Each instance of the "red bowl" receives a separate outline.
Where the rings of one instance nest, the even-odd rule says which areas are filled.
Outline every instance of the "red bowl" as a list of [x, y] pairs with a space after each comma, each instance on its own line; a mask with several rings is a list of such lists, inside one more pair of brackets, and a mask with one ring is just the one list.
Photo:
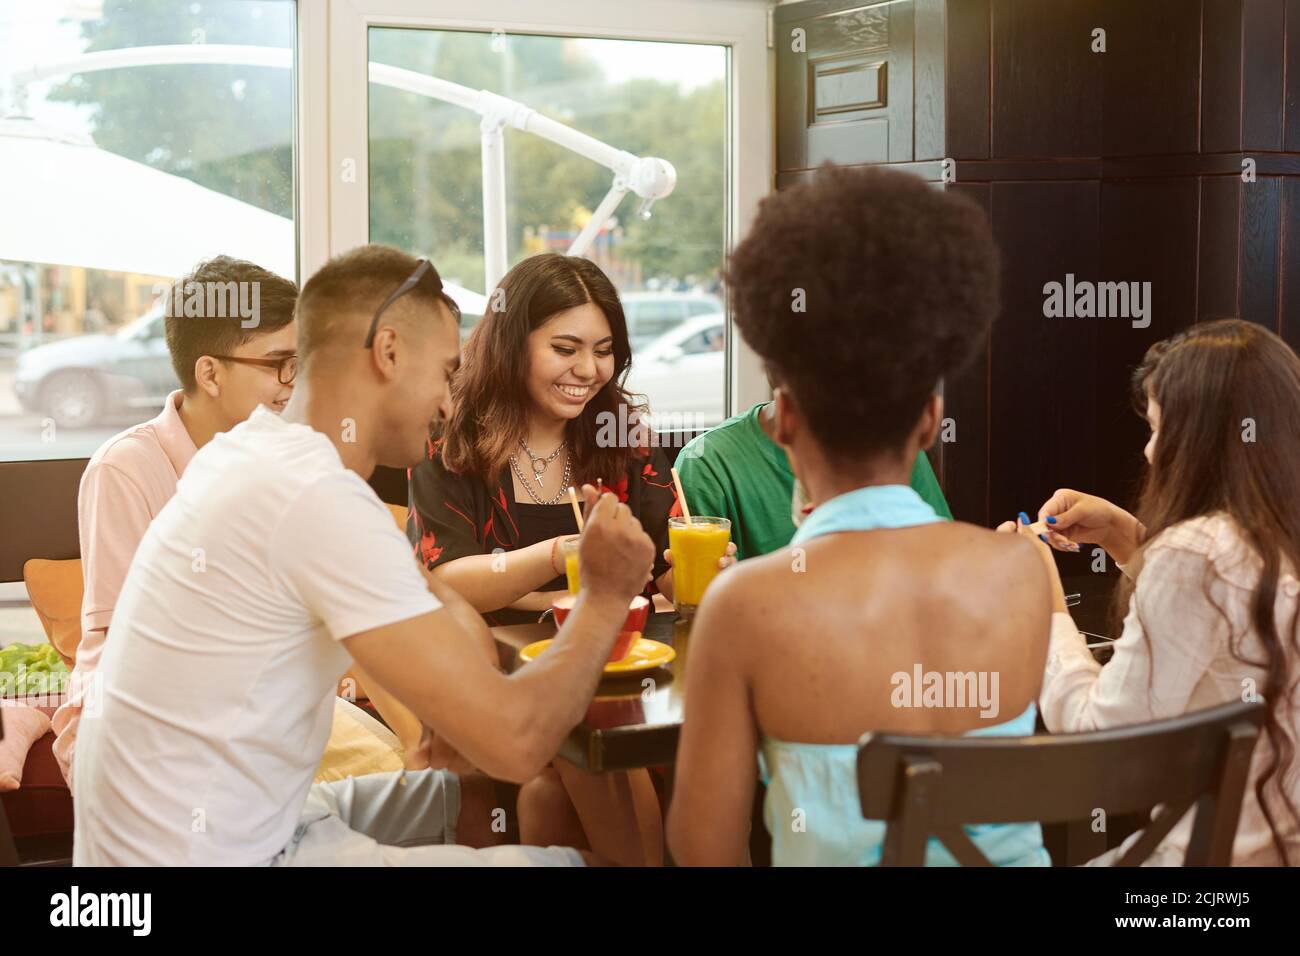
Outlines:
[[[641, 594], [629, 601], [629, 610], [609, 657], [608, 662], [618, 662], [625, 658], [646, 627], [651, 609], [651, 602]], [[576, 600], [576, 595], [564, 594], [553, 599], [552, 606], [557, 626], [562, 626]]]

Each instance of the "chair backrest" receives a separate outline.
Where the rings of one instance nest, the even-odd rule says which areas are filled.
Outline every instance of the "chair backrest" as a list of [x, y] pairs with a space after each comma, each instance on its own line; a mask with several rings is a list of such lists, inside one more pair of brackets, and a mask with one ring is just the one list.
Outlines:
[[81, 609], [84, 586], [81, 559], [52, 560], [33, 558], [23, 564], [23, 577], [32, 606], [41, 622], [47, 637], [70, 669], [74, 666], [76, 654], [82, 635], [81, 626]]
[[1252, 753], [1266, 713], [1261, 703], [1234, 703], [1165, 720], [1096, 732], [1011, 738], [928, 736], [868, 733], [859, 741], [858, 778], [863, 817], [887, 821], [882, 865], [923, 866], [928, 838], [936, 836], [962, 865], [991, 865], [961, 827], [965, 824], [1033, 822], [1054, 823], [1090, 819], [1099, 809], [1109, 816], [1148, 810], [1160, 803], [1162, 810], [1117, 865], [1136, 865], [1147, 858], [1192, 805], [1197, 809], [1185, 865], [1229, 865]]

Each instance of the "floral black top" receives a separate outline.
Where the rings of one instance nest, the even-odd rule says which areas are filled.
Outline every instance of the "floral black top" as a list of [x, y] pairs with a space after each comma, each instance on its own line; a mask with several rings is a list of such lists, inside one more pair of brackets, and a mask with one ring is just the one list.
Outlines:
[[[445, 467], [435, 441], [428, 442], [425, 461], [409, 470], [409, 513], [407, 534], [419, 559], [430, 570], [446, 562], [472, 555], [525, 548], [543, 540], [544, 521], [520, 521], [519, 505], [513, 500], [513, 485], [509, 466], [504, 467], [490, 484], [477, 476], [455, 474]], [[630, 459], [627, 473], [604, 486], [625, 502], [657, 545], [653, 577], [657, 580], [669, 567], [662, 554], [668, 546], [668, 517], [680, 514], [667, 457], [660, 446], [636, 450]], [[490, 626], [534, 622], [540, 613], [504, 608], [484, 615]], [[554, 506], [571, 511], [571, 505]], [[562, 578], [555, 584], [562, 589]]]

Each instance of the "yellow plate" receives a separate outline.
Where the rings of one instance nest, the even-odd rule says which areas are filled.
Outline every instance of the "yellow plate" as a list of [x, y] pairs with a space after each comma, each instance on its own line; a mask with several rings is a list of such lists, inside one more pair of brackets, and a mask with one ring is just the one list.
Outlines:
[[[605, 674], [620, 674], [633, 673], [653, 669], [670, 663], [676, 656], [675, 649], [660, 642], [640, 637], [623, 660], [606, 664], [604, 670]], [[533, 660], [546, 650], [553, 640], [547, 639], [527, 645], [521, 649], [519, 655], [522, 661], [528, 662]]]

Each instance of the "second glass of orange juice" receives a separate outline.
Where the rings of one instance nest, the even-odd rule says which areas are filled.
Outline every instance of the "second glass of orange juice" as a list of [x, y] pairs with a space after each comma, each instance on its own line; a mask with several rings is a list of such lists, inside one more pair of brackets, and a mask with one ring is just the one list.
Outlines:
[[579, 567], [579, 554], [580, 536], [574, 536], [560, 540], [560, 550], [564, 560], [568, 589], [569, 593], [574, 595], [578, 594], [580, 588]]
[[674, 603], [678, 613], [684, 617], [692, 616], [709, 584], [717, 574], [720, 560], [725, 554], [730, 538], [730, 521], [724, 518], [705, 516], [692, 516], [689, 521], [684, 517], [669, 518], [669, 542], [673, 560], [673, 581]]

